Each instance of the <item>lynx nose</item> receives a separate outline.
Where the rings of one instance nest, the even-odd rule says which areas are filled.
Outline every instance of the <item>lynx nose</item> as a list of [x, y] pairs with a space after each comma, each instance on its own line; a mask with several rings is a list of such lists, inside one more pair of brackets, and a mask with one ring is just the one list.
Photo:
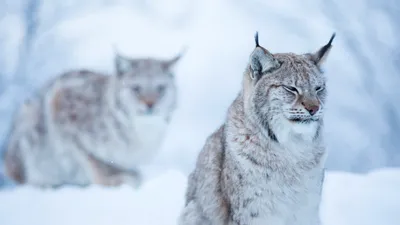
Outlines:
[[154, 106], [155, 105], [155, 101], [152, 99], [143, 99], [142, 102], [146, 105], [148, 109], [152, 109]]
[[316, 112], [317, 113], [319, 109], [319, 105], [313, 104], [305, 104], [304, 102], [302, 103], [304, 107], [310, 114], [311, 115], [313, 116]]
[[149, 109], [152, 109], [154, 105], [154, 102], [147, 102], [145, 103]]

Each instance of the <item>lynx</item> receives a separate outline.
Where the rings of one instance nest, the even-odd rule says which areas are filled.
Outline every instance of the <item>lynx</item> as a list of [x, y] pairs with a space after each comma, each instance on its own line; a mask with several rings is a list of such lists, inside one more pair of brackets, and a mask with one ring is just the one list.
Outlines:
[[244, 74], [242, 88], [228, 110], [226, 120], [207, 140], [197, 159], [196, 167], [189, 177], [185, 205], [178, 220], [181, 225], [320, 225], [319, 210], [326, 154], [322, 136], [324, 103], [328, 94], [325, 87], [326, 77], [322, 74], [321, 67], [331, 48], [334, 35], [327, 44], [314, 53], [301, 54], [287, 53], [279, 53], [273, 54], [259, 44], [257, 32], [255, 38], [256, 47], [250, 56], [249, 62]]
[[4, 158], [6, 175], [18, 184], [29, 184], [41, 187], [58, 187], [65, 184], [86, 186], [92, 184], [114, 186], [126, 183], [138, 188], [141, 183], [142, 177], [139, 167], [149, 162], [156, 154], [162, 142], [169, 123], [170, 118], [176, 107], [177, 92], [174, 75], [174, 67], [181, 57], [181, 54], [169, 60], [165, 60], [150, 58], [133, 59], [116, 53], [115, 58], [116, 75], [108, 75], [86, 70], [73, 70], [65, 73], [50, 82], [33, 98], [25, 102], [20, 109], [14, 121]]

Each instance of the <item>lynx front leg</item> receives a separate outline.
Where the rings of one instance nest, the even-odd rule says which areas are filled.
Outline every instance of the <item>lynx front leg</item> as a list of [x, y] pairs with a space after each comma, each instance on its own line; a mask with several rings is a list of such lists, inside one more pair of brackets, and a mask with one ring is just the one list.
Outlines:
[[90, 166], [92, 175], [92, 182], [98, 184], [108, 186], [119, 186], [122, 184], [128, 184], [137, 189], [141, 184], [142, 180], [141, 174], [137, 171], [131, 170], [125, 170], [111, 164], [106, 163], [97, 159], [92, 156], [88, 156]]
[[[178, 219], [178, 225], [211, 225], [211, 222], [204, 217], [199, 210], [199, 209], [194, 201], [190, 201], [185, 207], [181, 213], [180, 217]], [[214, 224], [217, 225], [225, 225], [223, 224]]]
[[142, 176], [139, 171], [127, 170], [123, 170], [125, 171], [122, 171], [115, 177], [118, 181], [121, 184], [125, 183], [135, 188], [139, 188], [142, 183]]

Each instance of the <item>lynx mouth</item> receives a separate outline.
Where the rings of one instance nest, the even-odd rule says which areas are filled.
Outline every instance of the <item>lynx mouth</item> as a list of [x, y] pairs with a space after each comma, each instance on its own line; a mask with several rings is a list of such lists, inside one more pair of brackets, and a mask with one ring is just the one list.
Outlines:
[[308, 123], [320, 121], [319, 120], [318, 118], [302, 118], [296, 117], [294, 118], [288, 118], [289, 121], [295, 123]]
[[139, 112], [138, 115], [143, 116], [149, 116], [158, 115], [158, 113], [151, 111], [141, 111], [143, 112]]

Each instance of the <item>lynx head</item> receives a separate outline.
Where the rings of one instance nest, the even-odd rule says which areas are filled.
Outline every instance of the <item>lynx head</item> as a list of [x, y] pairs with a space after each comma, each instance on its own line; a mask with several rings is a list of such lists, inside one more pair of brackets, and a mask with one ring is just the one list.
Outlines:
[[324, 106], [327, 93], [325, 83], [326, 79], [322, 73], [321, 68], [330, 51], [335, 34], [333, 34], [329, 42], [314, 53], [299, 54], [289, 53], [280, 53], [272, 54], [258, 43], [258, 33], [256, 33], [255, 40], [256, 46], [250, 57], [244, 80], [244, 89], [245, 105], [246, 109], [259, 124], [267, 131], [269, 136], [277, 141], [287, 135], [287, 133], [298, 133], [302, 134], [309, 133], [309, 137], [315, 137], [317, 131], [322, 123]]
[[122, 56], [117, 53], [115, 57], [115, 66], [120, 88], [119, 92], [122, 102], [129, 110], [138, 115], [163, 115], [168, 114], [175, 108], [176, 100], [176, 89], [173, 69], [175, 65], [180, 59], [182, 54], [180, 54], [168, 60], [162, 60], [149, 58], [145, 59], [134, 59]]

